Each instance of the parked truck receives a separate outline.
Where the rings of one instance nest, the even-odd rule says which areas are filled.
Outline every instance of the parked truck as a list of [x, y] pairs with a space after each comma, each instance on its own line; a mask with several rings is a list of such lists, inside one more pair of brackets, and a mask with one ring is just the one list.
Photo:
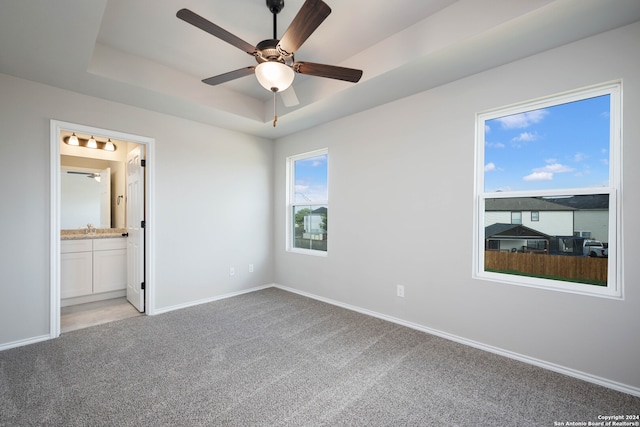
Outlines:
[[608, 247], [600, 241], [594, 240], [585, 240], [583, 244], [583, 253], [585, 256], [596, 257], [608, 257]]
[[554, 255], [582, 256], [599, 257], [608, 257], [608, 244], [597, 240], [573, 236], [551, 236], [549, 242], [549, 254]]

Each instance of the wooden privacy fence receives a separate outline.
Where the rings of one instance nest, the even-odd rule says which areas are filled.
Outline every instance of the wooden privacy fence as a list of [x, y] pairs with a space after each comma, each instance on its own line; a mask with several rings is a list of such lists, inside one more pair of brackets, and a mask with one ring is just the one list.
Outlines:
[[577, 279], [607, 281], [608, 265], [608, 258], [602, 258], [585, 257], [573, 256], [561, 256], [541, 254], [522, 253], [518, 253], [494, 251], [485, 251], [485, 269], [503, 271], [516, 271], [535, 275], [552, 276], [570, 279]]

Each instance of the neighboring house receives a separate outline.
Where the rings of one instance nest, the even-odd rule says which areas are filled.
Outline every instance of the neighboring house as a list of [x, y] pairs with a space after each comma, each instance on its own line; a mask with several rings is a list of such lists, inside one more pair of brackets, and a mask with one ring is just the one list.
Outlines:
[[324, 218], [328, 217], [327, 216], [327, 207], [321, 207], [314, 210], [304, 216], [304, 230], [303, 237], [304, 239], [319, 240], [325, 240], [327, 235], [325, 228]]
[[503, 251], [533, 253], [548, 253], [549, 244], [552, 237], [522, 225], [502, 223], [496, 223], [489, 226], [485, 227], [485, 250]]
[[608, 195], [589, 195], [587, 196], [577, 196], [550, 198], [520, 197], [487, 199], [485, 205], [485, 227], [495, 224], [505, 224], [522, 225], [549, 236], [572, 236], [585, 237], [606, 242], [608, 241]]
[[576, 197], [549, 199], [549, 201], [575, 209], [573, 212], [573, 236], [583, 237], [604, 242], [608, 242], [609, 228], [609, 204], [608, 195], [604, 194], [600, 195], [585, 195]]

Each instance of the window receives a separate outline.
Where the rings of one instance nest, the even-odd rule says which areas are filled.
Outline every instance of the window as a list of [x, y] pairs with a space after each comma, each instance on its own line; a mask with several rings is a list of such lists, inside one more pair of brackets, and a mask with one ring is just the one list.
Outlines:
[[522, 212], [511, 212], [511, 224], [522, 224]]
[[288, 183], [287, 212], [287, 251], [323, 255], [327, 255], [328, 231], [328, 150], [324, 149], [287, 158], [287, 177]]
[[476, 160], [474, 260], [473, 278], [592, 295], [622, 298], [620, 249], [621, 245], [620, 197], [621, 179], [621, 82], [613, 82], [477, 114], [476, 124]]

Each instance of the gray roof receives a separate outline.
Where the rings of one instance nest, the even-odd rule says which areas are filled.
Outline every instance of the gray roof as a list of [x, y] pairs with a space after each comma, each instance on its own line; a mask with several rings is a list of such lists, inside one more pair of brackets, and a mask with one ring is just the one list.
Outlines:
[[485, 211], [571, 211], [582, 210], [607, 209], [609, 204], [608, 194], [599, 194], [597, 195], [584, 195], [565, 197], [556, 197], [552, 198], [542, 197], [525, 197], [503, 198], [487, 198], [485, 201]]
[[551, 202], [557, 204], [580, 210], [607, 209], [609, 208], [609, 194], [594, 194], [592, 195], [584, 195], [568, 197], [554, 198], [547, 198], [546, 200]]
[[504, 238], [525, 239], [548, 239], [550, 236], [538, 231], [519, 224], [495, 223], [486, 227], [485, 228], [485, 238], [496, 237]]

